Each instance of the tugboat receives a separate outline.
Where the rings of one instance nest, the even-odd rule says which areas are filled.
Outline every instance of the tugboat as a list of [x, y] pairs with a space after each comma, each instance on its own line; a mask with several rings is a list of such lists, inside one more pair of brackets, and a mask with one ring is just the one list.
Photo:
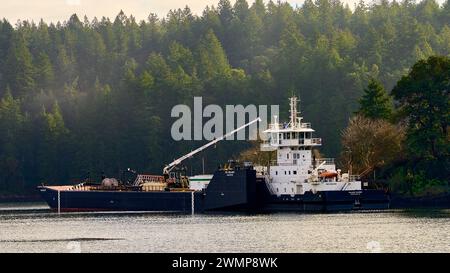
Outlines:
[[38, 186], [41, 195], [52, 209], [59, 212], [84, 211], [159, 211], [164, 212], [203, 213], [217, 211], [269, 212], [274, 211], [338, 211], [384, 209], [389, 208], [389, 194], [384, 190], [370, 189], [368, 184], [362, 182], [357, 175], [343, 172], [337, 168], [333, 159], [315, 157], [312, 150], [322, 145], [322, 139], [313, 137], [314, 131], [309, 123], [304, 123], [297, 110], [297, 98], [293, 96], [290, 100], [290, 122], [281, 124], [274, 115], [274, 121], [264, 133], [267, 141], [261, 143], [260, 150], [264, 152], [276, 152], [277, 159], [264, 166], [254, 166], [249, 162], [241, 164], [232, 160], [217, 170], [211, 175], [199, 175], [191, 177], [186, 176], [186, 169], [178, 166], [185, 160], [243, 129], [262, 120], [258, 118], [203, 146], [179, 158], [165, 167], [162, 175], [139, 174], [129, 169], [121, 179], [105, 178], [98, 184], [87, 182], [71, 186]]
[[313, 150], [322, 145], [322, 139], [313, 137], [314, 131], [309, 123], [305, 123], [297, 110], [298, 99], [294, 96], [290, 98], [290, 121], [286, 123], [279, 123], [274, 115], [274, 121], [264, 133], [267, 140], [261, 144], [260, 150], [268, 152], [276, 151], [276, 159], [265, 166], [254, 166], [258, 171], [257, 177], [262, 185], [259, 194], [265, 197], [263, 202], [265, 210], [283, 211], [287, 210], [302, 211], [331, 211], [381, 209], [389, 208], [389, 196], [386, 190], [369, 189], [368, 183], [363, 183], [358, 175], [354, 175], [350, 173], [344, 173], [339, 169], [337, 169], [333, 158], [318, 158], [314, 156]]

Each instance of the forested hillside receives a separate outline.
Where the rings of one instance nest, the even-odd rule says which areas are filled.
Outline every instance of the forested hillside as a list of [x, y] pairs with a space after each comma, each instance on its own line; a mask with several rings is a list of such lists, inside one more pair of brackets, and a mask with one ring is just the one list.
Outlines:
[[[0, 21], [0, 192], [10, 193], [28, 191], [41, 182], [64, 183], [104, 172], [108, 175], [117, 175], [119, 171], [129, 167], [142, 171], [159, 173], [165, 163], [203, 143], [200, 142], [174, 142], [170, 136], [170, 128], [175, 119], [170, 117], [170, 108], [180, 103], [192, 105], [194, 96], [202, 96], [204, 104], [280, 104], [283, 118], [287, 119], [287, 98], [293, 93], [301, 96], [301, 109], [306, 119], [311, 122], [324, 142], [322, 153], [333, 158], [340, 153], [341, 130], [347, 125], [349, 117], [357, 110], [359, 100], [370, 78], [378, 78], [389, 91], [416, 61], [434, 55], [450, 56], [450, 0], [440, 6], [434, 0], [393, 2], [361, 3], [353, 10], [335, 0], [306, 0], [303, 6], [296, 8], [284, 3], [238, 0], [232, 5], [228, 0], [220, 0], [215, 7], [206, 7], [201, 15], [194, 15], [188, 8], [172, 11], [163, 19], [150, 14], [146, 21], [136, 21], [134, 17], [120, 12], [116, 18], [86, 18], [75, 14], [65, 22], [55, 23], [21, 21], [17, 22]], [[220, 162], [237, 154], [247, 145], [243, 142], [222, 143], [205, 154], [210, 171]], [[192, 159], [189, 163], [198, 166], [198, 159]]]

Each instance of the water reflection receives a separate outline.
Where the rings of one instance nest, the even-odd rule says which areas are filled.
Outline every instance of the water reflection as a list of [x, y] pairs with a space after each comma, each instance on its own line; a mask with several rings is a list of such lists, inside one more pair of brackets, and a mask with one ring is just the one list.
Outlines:
[[195, 215], [155, 213], [65, 213], [58, 215], [41, 204], [15, 206], [11, 204], [0, 209], [0, 252], [450, 252], [450, 210], [396, 210], [376, 212], [337, 213], [317, 214], [285, 213], [261, 214], [217, 214]]

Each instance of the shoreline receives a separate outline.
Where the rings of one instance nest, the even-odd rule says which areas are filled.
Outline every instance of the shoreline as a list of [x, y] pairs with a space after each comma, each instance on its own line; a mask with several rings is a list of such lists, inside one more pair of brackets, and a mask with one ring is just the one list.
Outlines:
[[391, 195], [391, 201], [390, 208], [396, 209], [421, 208], [450, 208], [450, 193], [446, 194], [435, 196], [410, 197], [402, 196], [394, 194]]

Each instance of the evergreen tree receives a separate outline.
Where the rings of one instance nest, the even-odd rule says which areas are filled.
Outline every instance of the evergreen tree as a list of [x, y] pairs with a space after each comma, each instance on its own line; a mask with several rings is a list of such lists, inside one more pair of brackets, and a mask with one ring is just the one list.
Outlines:
[[48, 25], [41, 19], [37, 27], [37, 30], [32, 32], [30, 39], [31, 39], [30, 44], [30, 48], [33, 54], [34, 55], [38, 54], [42, 52], [47, 53], [52, 51], [53, 47], [52, 43], [52, 39], [50, 35]]
[[57, 80], [58, 78], [58, 83], [59, 85], [63, 85], [68, 82], [73, 82], [76, 76], [75, 74], [76, 68], [73, 58], [69, 55], [66, 49], [63, 45], [62, 45], [57, 48], [57, 53], [56, 66], [58, 75]]
[[450, 21], [450, 0], [446, 0], [444, 4], [442, 5], [441, 16], [441, 22], [446, 22]]
[[24, 118], [21, 112], [19, 100], [13, 98], [9, 89], [7, 89], [5, 96], [0, 101], [0, 162], [0, 191], [15, 192], [13, 190], [22, 189], [22, 185], [16, 185], [22, 182], [22, 169], [20, 153], [21, 152], [22, 136], [24, 122]]
[[11, 38], [14, 32], [14, 30], [10, 23], [4, 19], [2, 22], [0, 19], [0, 95], [4, 93], [2, 92], [7, 89], [5, 78], [7, 72], [6, 63], [7, 56], [9, 49]]
[[216, 77], [229, 74], [230, 70], [230, 66], [228, 62], [227, 57], [219, 41], [212, 30], [209, 30], [200, 42], [197, 52], [199, 60], [199, 73], [200, 77], [206, 80], [210, 80]]
[[219, 0], [218, 5], [219, 16], [222, 23], [225, 27], [229, 25], [233, 19], [233, 9], [229, 0]]
[[448, 163], [448, 158], [450, 150], [450, 145], [448, 140], [449, 134], [448, 129], [450, 122], [450, 58], [446, 57], [431, 57], [426, 60], [422, 60], [416, 63], [408, 75], [403, 77], [394, 88], [392, 93], [399, 104], [403, 116], [407, 121], [409, 126], [408, 128], [407, 139], [409, 143], [410, 153], [414, 156], [436, 160], [442, 160]]
[[126, 30], [126, 24], [128, 23], [128, 19], [127, 17], [122, 10], [121, 10], [119, 14], [117, 15], [115, 20], [113, 24], [113, 29], [115, 36], [116, 42], [117, 40], [116, 46], [114, 49], [117, 53], [125, 55], [128, 51], [129, 39], [129, 35]]
[[42, 89], [48, 88], [53, 85], [54, 77], [54, 71], [49, 56], [43, 52], [41, 52], [37, 57], [35, 66], [36, 68], [36, 83], [38, 87]]
[[109, 52], [113, 52], [113, 50], [117, 48], [116, 42], [117, 44], [116, 36], [114, 32], [112, 24], [108, 18], [103, 17], [98, 26], [98, 30], [101, 35], [104, 42], [106, 46], [107, 51]]
[[364, 90], [364, 94], [360, 100], [360, 108], [358, 111], [358, 113], [367, 118], [376, 119], [384, 119], [389, 120], [392, 116], [393, 109], [393, 105], [392, 98], [388, 95], [386, 91], [380, 82], [372, 78], [369, 82], [368, 86]]
[[218, 14], [220, 21], [221, 27], [216, 34], [219, 38], [224, 49], [228, 53], [232, 51], [233, 41], [233, 36], [234, 34], [231, 26], [234, 18], [234, 12], [231, 4], [229, 0], [219, 0], [218, 5]]
[[184, 47], [180, 44], [176, 42], [175, 42], [170, 45], [169, 49], [169, 53], [168, 60], [173, 70], [179, 66], [187, 73], [191, 74], [193, 73], [195, 69], [195, 65], [194, 58], [192, 53], [189, 49]]
[[65, 127], [65, 123], [61, 111], [57, 102], [54, 102], [53, 109], [50, 113], [43, 109], [39, 118], [39, 120], [37, 124], [42, 126], [38, 129], [40, 133], [40, 141], [38, 142], [37, 153], [38, 174], [41, 181], [45, 181], [49, 183], [57, 183], [62, 180], [62, 181], [67, 180], [70, 167], [68, 164], [69, 161], [67, 151], [67, 145], [69, 130]]
[[22, 96], [28, 94], [34, 90], [35, 86], [34, 73], [34, 69], [33, 65], [32, 56], [27, 48], [25, 39], [22, 34], [18, 33], [12, 37], [5, 66], [6, 69], [5, 74], [7, 81], [14, 93], [12, 94], [15, 96]]
[[234, 5], [233, 8], [237, 18], [242, 22], [245, 21], [246, 18], [249, 14], [249, 8], [248, 4], [246, 0], [237, 0]]
[[450, 52], [450, 27], [448, 26], [444, 26], [441, 31], [441, 32], [438, 37], [439, 48], [438, 50], [441, 55], [445, 55], [446, 52]]
[[263, 0], [255, 0], [252, 5], [251, 8], [251, 9], [255, 11], [256, 15], [261, 19], [265, 16], [266, 10], [266, 8]]

